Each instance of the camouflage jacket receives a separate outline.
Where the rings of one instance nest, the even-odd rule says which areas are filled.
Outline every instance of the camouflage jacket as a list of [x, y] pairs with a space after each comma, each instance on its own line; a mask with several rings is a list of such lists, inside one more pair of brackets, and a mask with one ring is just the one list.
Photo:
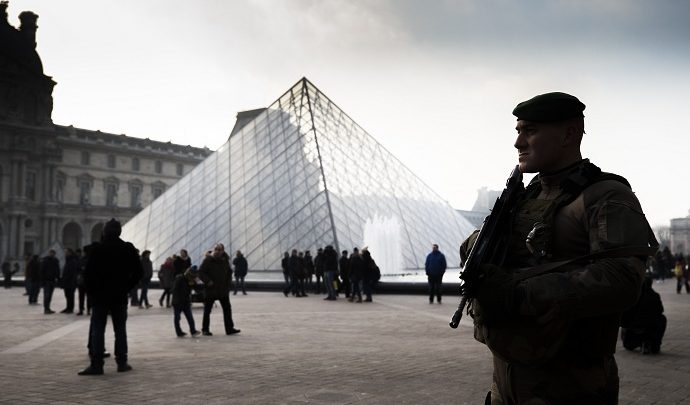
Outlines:
[[[475, 337], [487, 344], [494, 355], [494, 382], [492, 388], [492, 403], [563, 403], [616, 403], [618, 392], [618, 376], [614, 355], [620, 314], [636, 302], [644, 275], [644, 261], [635, 256], [607, 258], [568, 266], [562, 269], [523, 280], [516, 285], [516, 314], [506, 321], [490, 327], [482, 324], [480, 317], [475, 318]], [[571, 259], [615, 248], [648, 245], [649, 227], [638, 201], [628, 185], [616, 180], [603, 180], [589, 185], [570, 202], [557, 210], [551, 219], [548, 255], [542, 260], [555, 261]], [[531, 195], [519, 204], [512, 229], [512, 235], [505, 263], [516, 274], [535, 265], [533, 256], [525, 246], [525, 239], [535, 222], [540, 220], [550, 203], [565, 192], [562, 187], [563, 182], [577, 167], [551, 177], [538, 176], [527, 188], [526, 194]]]

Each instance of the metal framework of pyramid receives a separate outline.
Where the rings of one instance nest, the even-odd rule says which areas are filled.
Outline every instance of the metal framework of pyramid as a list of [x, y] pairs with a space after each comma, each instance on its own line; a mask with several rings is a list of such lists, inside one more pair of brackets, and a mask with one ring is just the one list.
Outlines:
[[149, 249], [154, 264], [159, 265], [167, 257], [185, 248], [196, 264], [217, 241], [224, 243], [229, 254], [239, 249], [245, 254], [251, 270], [279, 270], [283, 252], [294, 249], [314, 251], [331, 243], [338, 252], [367, 245], [384, 273], [398, 273], [405, 270], [422, 268], [433, 243], [439, 244], [450, 266], [458, 266], [458, 245], [473, 230], [473, 226], [304, 77], [269, 107], [233, 133], [225, 144], [123, 226], [123, 239], [130, 241], [141, 250]]

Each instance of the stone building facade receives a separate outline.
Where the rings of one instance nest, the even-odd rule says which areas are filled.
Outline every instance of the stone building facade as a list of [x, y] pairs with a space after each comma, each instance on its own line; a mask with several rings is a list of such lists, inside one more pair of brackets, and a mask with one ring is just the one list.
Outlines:
[[21, 26], [17, 30], [7, 22], [7, 2], [0, 3], [0, 261], [19, 261], [28, 254], [40, 254], [52, 246], [77, 248], [98, 239], [105, 221], [113, 217], [125, 222], [176, 182], [212, 152], [208, 149], [186, 146], [54, 124], [52, 120], [52, 92], [55, 82], [43, 73], [42, 63], [36, 51], [36, 23], [38, 16], [30, 12], [20, 13]]
[[690, 215], [686, 216], [688, 217], [671, 219], [671, 223], [669, 232], [670, 242], [670, 249], [674, 254], [681, 253], [685, 255], [685, 256], [690, 255]]

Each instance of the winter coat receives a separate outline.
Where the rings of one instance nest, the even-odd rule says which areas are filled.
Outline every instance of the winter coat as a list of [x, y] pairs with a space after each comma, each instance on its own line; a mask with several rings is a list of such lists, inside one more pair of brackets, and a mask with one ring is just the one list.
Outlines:
[[170, 289], [173, 287], [174, 275], [173, 276], [174, 270], [172, 261], [167, 261], [163, 264], [162, 264], [159, 270], [158, 275], [161, 287], [165, 289]]
[[436, 250], [429, 253], [426, 259], [425, 266], [426, 274], [432, 276], [439, 276], [444, 274], [446, 270], [447, 266], [446, 260], [444, 255], [440, 251]]
[[47, 256], [42, 259], [40, 269], [41, 281], [44, 285], [47, 283], [54, 283], [58, 280], [60, 275], [59, 260], [54, 257]]
[[141, 259], [142, 273], [142, 277], [141, 282], [142, 286], [148, 286], [152, 278], [153, 274], [153, 272], [152, 263], [150, 259], [143, 257]]
[[187, 279], [184, 274], [176, 276], [173, 282], [172, 293], [172, 305], [175, 307], [185, 307], [191, 305], [191, 287]]
[[338, 260], [337, 253], [331, 246], [327, 246], [322, 253], [321, 264], [324, 272], [338, 272]]
[[63, 272], [61, 280], [61, 284], [63, 289], [75, 289], [77, 286], [77, 278], [81, 270], [81, 265], [80, 261], [78, 257], [74, 255], [65, 257], [66, 262], [63, 268]]
[[181, 256], [177, 256], [174, 260], [172, 264], [174, 270], [172, 275], [171, 284], [176, 276], [185, 272], [191, 265], [191, 259], [188, 257], [184, 259]]
[[205, 295], [207, 300], [216, 300], [228, 295], [231, 285], [231, 281], [232, 273], [227, 255], [216, 257], [212, 255], [207, 255], [199, 268], [199, 276], [205, 284]]
[[365, 271], [364, 267], [364, 263], [361, 255], [353, 253], [350, 258], [350, 276], [351, 280], [355, 281], [362, 280]]
[[240, 255], [241, 256], [236, 256], [233, 260], [232, 264], [235, 266], [235, 276], [238, 277], [244, 277], [247, 275], [248, 269], [248, 264], [246, 259], [244, 256]]
[[134, 246], [130, 243], [124, 241], [118, 237], [106, 238], [100, 243], [93, 244], [84, 274], [85, 287], [94, 305], [121, 305], [127, 303], [128, 292], [137, 285], [141, 278], [143, 271], [140, 259]]

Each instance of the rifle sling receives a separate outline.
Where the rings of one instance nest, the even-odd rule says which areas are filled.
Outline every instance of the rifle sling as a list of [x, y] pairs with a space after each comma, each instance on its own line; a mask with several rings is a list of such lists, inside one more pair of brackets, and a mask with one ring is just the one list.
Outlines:
[[567, 265], [585, 261], [589, 261], [607, 258], [618, 258], [636, 256], [649, 256], [655, 254], [657, 250], [657, 247], [641, 246], [629, 246], [605, 250], [593, 253], [567, 260], [547, 263], [518, 272], [513, 280], [515, 283], [543, 274], [551, 272]]

